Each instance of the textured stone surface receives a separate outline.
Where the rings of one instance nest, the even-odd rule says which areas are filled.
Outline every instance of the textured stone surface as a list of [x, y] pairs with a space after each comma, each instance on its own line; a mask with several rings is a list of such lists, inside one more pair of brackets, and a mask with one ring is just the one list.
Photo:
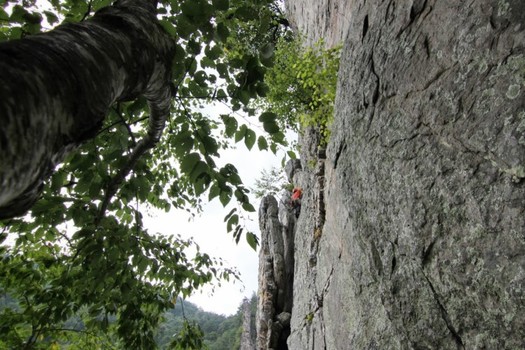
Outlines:
[[239, 350], [256, 350], [256, 330], [253, 326], [255, 322], [251, 319], [253, 318], [250, 301], [249, 299], [245, 298], [243, 301], [241, 306], [242, 310], [242, 332], [241, 334]]
[[351, 8], [356, 0], [348, 0], [344, 1], [340, 0], [289, 0], [285, 2], [291, 24], [294, 29], [304, 34], [307, 44], [311, 44], [316, 42], [321, 38], [330, 46], [340, 43], [344, 38], [350, 23], [351, 17]]
[[[303, 170], [298, 181], [303, 190], [302, 209], [295, 236], [295, 264], [293, 305], [289, 346], [293, 349], [525, 349], [525, 4], [521, 1], [383, 1], [357, 0], [345, 2], [350, 20], [342, 57], [334, 126], [325, 161], [318, 159], [313, 133], [306, 134], [302, 141]], [[308, 15], [319, 3], [292, 1], [293, 15], [302, 14], [293, 21], [308, 33], [324, 33], [317, 25], [330, 15], [320, 14], [316, 20]]]
[[290, 333], [290, 322], [292, 306], [294, 261], [294, 240], [295, 216], [290, 207], [284, 200], [280, 203], [272, 196], [267, 196], [262, 199], [259, 211], [259, 220], [261, 235], [259, 258], [259, 279], [257, 315], [256, 325], [257, 329], [257, 349], [287, 349], [286, 341]]

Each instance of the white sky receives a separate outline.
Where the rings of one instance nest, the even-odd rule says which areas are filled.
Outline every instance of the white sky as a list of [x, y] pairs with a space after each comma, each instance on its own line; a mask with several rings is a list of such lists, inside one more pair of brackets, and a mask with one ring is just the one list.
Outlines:
[[[211, 295], [211, 287], [203, 288], [201, 293], [197, 293], [187, 299], [196, 304], [204, 310], [219, 314], [230, 315], [235, 313], [244, 297], [249, 297], [257, 291], [258, 265], [258, 254], [246, 242], [244, 234], [238, 245], [234, 242], [232, 234], [227, 232], [223, 217], [229, 212], [230, 207], [224, 208], [217, 199], [204, 206], [203, 213], [190, 220], [190, 215], [183, 210], [173, 211], [166, 213], [162, 212], [154, 217], [144, 217], [144, 225], [149, 231], [167, 234], [180, 234], [185, 238], [192, 237], [204, 252], [214, 257], [223, 259], [226, 266], [235, 267], [240, 273], [243, 286], [238, 281], [234, 283], [221, 282], [221, 287], [215, 286], [215, 291]], [[235, 165], [244, 184], [248, 187], [253, 187], [255, 179], [259, 178], [262, 170], [281, 165], [282, 153], [277, 156], [270, 152], [260, 152], [255, 145], [250, 152], [246, 148], [243, 141], [237, 143], [237, 149], [228, 150], [222, 153], [220, 158], [223, 162]], [[249, 214], [250, 221], [246, 221], [248, 229], [260, 236], [257, 212]], [[252, 197], [250, 199], [258, 212], [259, 201]], [[231, 205], [236, 201], [232, 199]]]

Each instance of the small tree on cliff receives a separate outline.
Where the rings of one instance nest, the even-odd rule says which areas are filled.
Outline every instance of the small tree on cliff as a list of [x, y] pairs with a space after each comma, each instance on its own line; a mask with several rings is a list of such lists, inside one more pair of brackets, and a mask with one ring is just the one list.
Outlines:
[[[192, 242], [150, 234], [144, 229], [139, 204], [167, 210], [171, 208], [199, 209], [203, 193], [211, 200], [217, 197], [225, 207], [234, 197], [245, 211], [253, 211], [244, 186], [233, 164], [217, 165], [216, 160], [230, 140], [243, 141], [250, 150], [256, 142], [262, 150], [285, 141], [274, 120], [265, 120], [264, 129], [270, 133], [257, 137], [255, 131], [240, 122], [234, 112], [243, 109], [250, 115], [256, 113], [247, 107], [251, 99], [264, 95], [267, 90], [263, 80], [266, 64], [271, 64], [270, 36], [261, 36], [255, 48], [243, 53], [231, 38], [250, 31], [278, 28], [282, 22], [269, 1], [213, 0], [162, 1], [148, 0], [120, 0], [108, 7], [109, 1], [50, 1], [51, 10], [41, 13], [30, 6], [35, 2], [25, 1], [8, 8], [8, 2], [0, 0], [0, 39], [7, 41], [0, 44], [0, 212], [3, 239], [14, 232], [15, 245], [1, 248], [4, 257], [0, 265], [1, 289], [19, 299], [18, 308], [7, 308], [0, 318], [3, 346], [15, 348], [34, 348], [40, 342], [51, 344], [69, 339], [73, 331], [88, 338], [112, 330], [127, 349], [153, 349], [153, 331], [162, 313], [178, 293], [186, 294], [215, 278], [227, 278], [236, 272], [215, 268], [215, 261], [201, 252], [190, 260], [183, 252]], [[197, 107], [212, 102], [229, 104], [233, 112], [214, 119], [202, 114]], [[63, 324], [69, 317], [82, 311], [88, 315], [83, 327], [72, 329]], [[64, 17], [66, 23], [44, 34], [30, 35], [40, 31], [43, 17], [53, 23]], [[237, 241], [244, 231], [240, 225], [228, 222]], [[247, 241], [255, 247], [256, 237], [247, 231]], [[71, 236], [64, 231], [66, 225], [77, 231]]]

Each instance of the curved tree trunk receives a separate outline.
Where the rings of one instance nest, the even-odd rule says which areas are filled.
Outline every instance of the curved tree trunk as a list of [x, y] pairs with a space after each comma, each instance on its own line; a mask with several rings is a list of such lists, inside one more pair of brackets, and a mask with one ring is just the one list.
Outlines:
[[169, 111], [171, 93], [170, 84], [171, 67], [174, 51], [173, 41], [158, 23], [156, 17], [156, 0], [119, 0], [112, 6], [101, 9], [89, 20], [79, 23], [62, 25], [50, 32], [0, 44], [0, 220], [22, 214], [38, 199], [44, 180], [65, 155], [84, 141], [94, 137], [100, 128], [109, 108], [114, 102], [133, 99], [142, 95], [148, 100], [151, 114], [150, 131], [142, 146], [151, 147], [158, 139]]

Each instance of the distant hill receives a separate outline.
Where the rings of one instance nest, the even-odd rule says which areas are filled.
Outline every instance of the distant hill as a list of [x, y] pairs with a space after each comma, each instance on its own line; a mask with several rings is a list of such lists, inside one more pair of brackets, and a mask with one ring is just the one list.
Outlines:
[[[156, 338], [157, 343], [160, 349], [166, 349], [175, 334], [181, 330], [184, 320], [184, 316], [190, 321], [196, 322], [200, 327], [204, 334], [205, 343], [210, 350], [237, 350], [240, 346], [240, 338], [242, 331], [242, 309], [240, 304], [237, 312], [231, 316], [226, 316], [204, 311], [195, 304], [185, 301], [178, 301], [173, 309], [166, 313], [164, 322], [160, 326]], [[255, 315], [256, 305], [256, 297], [254, 294], [250, 301], [251, 310]]]
[[[160, 349], [167, 349], [174, 336], [177, 335], [182, 328], [185, 317], [188, 321], [197, 323], [204, 334], [204, 341], [208, 350], [238, 350], [240, 347], [240, 342], [242, 330], [242, 304], [239, 306], [238, 311], [234, 315], [226, 316], [204, 311], [196, 305], [187, 301], [178, 300], [174, 308], [167, 312], [164, 316], [165, 320], [159, 326], [155, 339]], [[0, 315], [6, 309], [17, 311], [19, 308], [17, 300], [5, 293], [0, 296]], [[84, 323], [81, 317], [75, 316], [66, 321], [67, 328], [79, 330], [85, 329]], [[255, 293], [250, 300], [250, 309], [254, 317], [256, 309], [256, 298]], [[112, 346], [119, 348], [119, 345], [108, 339]], [[71, 340], [62, 344], [75, 344], [75, 340]], [[109, 324], [115, 320], [114, 317], [110, 317]]]

